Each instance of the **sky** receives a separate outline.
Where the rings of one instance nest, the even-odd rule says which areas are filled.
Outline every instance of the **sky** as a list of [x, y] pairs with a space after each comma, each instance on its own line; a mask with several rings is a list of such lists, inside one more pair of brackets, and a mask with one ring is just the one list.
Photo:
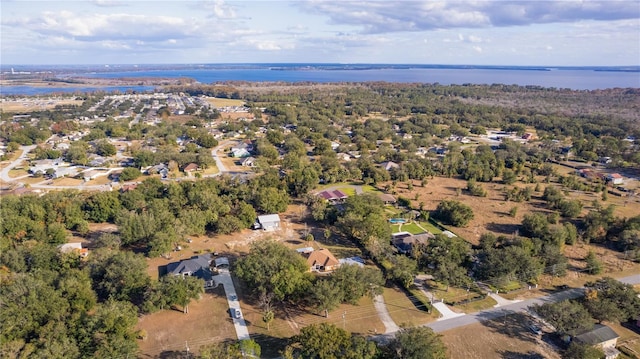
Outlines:
[[302, 0], [212, 1], [198, 0], [166, 1], [140, 0], [49, 1], [1, 0], [0, 63], [4, 65], [83, 64], [258, 63], [340, 63], [547, 66], [640, 66], [640, 0], [538, 0], [530, 1], [516, 0], [396, 1]]

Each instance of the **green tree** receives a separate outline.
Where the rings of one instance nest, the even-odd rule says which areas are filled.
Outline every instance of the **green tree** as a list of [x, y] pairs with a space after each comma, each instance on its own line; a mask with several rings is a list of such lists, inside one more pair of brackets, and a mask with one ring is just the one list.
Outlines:
[[258, 190], [256, 194], [256, 205], [262, 212], [267, 213], [280, 213], [286, 211], [289, 202], [289, 198], [288, 194], [284, 191], [273, 187], [265, 187]]
[[139, 169], [132, 167], [127, 167], [123, 169], [121, 174], [120, 175], [119, 179], [124, 182], [134, 180], [140, 177], [142, 174]]
[[233, 342], [226, 342], [211, 344], [201, 347], [199, 355], [195, 358], [202, 359], [245, 359], [247, 356], [255, 358], [260, 357], [261, 351], [260, 345], [253, 340], [249, 339], [250, 340], [245, 340]]
[[582, 208], [582, 202], [578, 200], [562, 200], [558, 205], [558, 209], [563, 217], [570, 218], [574, 218], [580, 215]]
[[636, 318], [640, 315], [640, 299], [637, 292], [632, 285], [622, 283], [610, 277], [606, 277], [586, 284], [587, 292], [585, 306], [596, 320], [601, 321], [622, 322]]
[[117, 192], [98, 192], [88, 197], [83, 206], [83, 209], [87, 215], [89, 220], [96, 222], [113, 222], [115, 219], [121, 208], [121, 204]]
[[182, 307], [184, 314], [188, 313], [188, 305], [191, 300], [199, 298], [204, 291], [204, 283], [202, 279], [190, 276], [185, 277], [181, 276], [168, 275], [163, 277], [160, 282], [160, 290], [168, 305], [178, 305]]
[[447, 358], [447, 351], [446, 347], [442, 341], [440, 335], [435, 333], [431, 328], [425, 327], [415, 327], [413, 328], [405, 328], [396, 333], [395, 337], [388, 346], [386, 351], [388, 355], [383, 356], [387, 358], [408, 359], [442, 359]]
[[384, 279], [381, 271], [377, 268], [365, 267], [360, 267], [356, 265], [343, 265], [334, 271], [330, 279], [333, 282], [340, 288], [339, 298], [343, 301], [355, 305], [361, 298], [366, 295], [372, 298], [377, 295], [382, 293], [384, 283]]
[[328, 317], [330, 311], [338, 307], [342, 300], [342, 290], [334, 281], [326, 279], [317, 279], [313, 286], [311, 288], [311, 301], [316, 308], [321, 311], [324, 311], [325, 317]]
[[573, 336], [593, 328], [594, 323], [588, 311], [579, 303], [575, 301], [566, 300], [556, 303], [547, 303], [530, 307], [533, 310], [545, 320], [555, 327], [559, 334], [567, 334]]
[[395, 255], [391, 257], [391, 263], [392, 267], [388, 271], [386, 276], [390, 279], [396, 281], [406, 288], [410, 288], [414, 281], [414, 277], [417, 273], [417, 262], [413, 259], [403, 255]]
[[324, 323], [319, 324], [314, 324], [304, 327], [299, 334], [292, 338], [292, 342], [289, 346], [293, 358], [318, 359], [336, 359], [340, 358], [355, 359], [374, 359], [378, 351], [374, 342], [368, 342], [359, 336], [353, 336], [348, 332], [332, 324]]
[[91, 256], [88, 263], [89, 272], [93, 282], [93, 286], [100, 300], [106, 300], [110, 298], [117, 300], [128, 301], [138, 305], [143, 302], [144, 294], [150, 284], [150, 278], [147, 272], [147, 264], [143, 256], [134, 254], [131, 252], [112, 252], [104, 249], [94, 251]]
[[598, 259], [594, 251], [589, 251], [588, 255], [586, 256], [585, 261], [587, 266], [586, 269], [587, 273], [592, 274], [599, 274], [602, 272], [603, 268], [602, 264]]
[[604, 352], [600, 349], [588, 344], [579, 343], [575, 341], [572, 341], [568, 348], [562, 355], [562, 359], [599, 359], [605, 357]]
[[271, 240], [254, 242], [248, 255], [237, 261], [235, 267], [235, 274], [247, 283], [257, 297], [261, 295], [272, 295], [279, 301], [292, 298], [306, 291], [311, 285], [311, 275], [304, 259], [299, 255], [282, 244]]
[[450, 200], [445, 200], [439, 203], [433, 215], [436, 218], [447, 224], [453, 225], [459, 227], [465, 227], [474, 217], [473, 210], [468, 206], [458, 201]]

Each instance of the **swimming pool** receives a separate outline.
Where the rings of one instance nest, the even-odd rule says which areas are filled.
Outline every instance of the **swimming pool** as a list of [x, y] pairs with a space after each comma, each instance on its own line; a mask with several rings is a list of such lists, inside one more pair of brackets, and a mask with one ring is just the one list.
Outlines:
[[402, 224], [407, 222], [408, 220], [401, 218], [392, 218], [388, 220], [390, 221], [389, 222], [393, 224]]

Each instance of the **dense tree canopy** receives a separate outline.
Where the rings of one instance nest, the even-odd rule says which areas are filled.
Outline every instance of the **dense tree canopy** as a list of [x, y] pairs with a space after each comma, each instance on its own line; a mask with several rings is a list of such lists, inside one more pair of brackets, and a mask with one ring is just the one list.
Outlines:
[[234, 271], [236, 275], [247, 283], [256, 297], [262, 295], [273, 295], [279, 301], [293, 298], [308, 290], [311, 284], [311, 275], [304, 259], [298, 254], [282, 244], [270, 240], [265, 241], [257, 241], [253, 243], [249, 254], [238, 261], [235, 266]]

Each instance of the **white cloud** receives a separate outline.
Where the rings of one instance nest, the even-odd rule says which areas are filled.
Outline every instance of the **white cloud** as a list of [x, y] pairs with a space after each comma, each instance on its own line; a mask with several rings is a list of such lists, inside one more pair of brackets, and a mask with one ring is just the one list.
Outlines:
[[513, 0], [505, 1], [489, 0], [481, 1], [467, 0], [428, 2], [416, 1], [354, 1], [310, 0], [300, 5], [303, 10], [326, 15], [333, 24], [343, 24], [359, 26], [365, 32], [371, 33], [405, 31], [419, 31], [439, 29], [466, 28], [503, 27], [539, 24], [573, 22], [583, 20], [605, 21], [640, 18], [640, 9], [635, 1], [558, 0], [538, 1], [527, 0], [523, 1]]
[[114, 14], [98, 14], [82, 15], [69, 11], [60, 11], [58, 12], [45, 12], [37, 17], [5, 21], [7, 25], [19, 26], [24, 30], [28, 30], [46, 36], [69, 36], [81, 41], [90, 41], [136, 39], [148, 41], [162, 41], [167, 38], [183, 38], [195, 36], [199, 29], [198, 23], [188, 22], [179, 17], [122, 13]]
[[472, 46], [473, 50], [479, 53], [481, 53], [483, 51], [482, 47], [478, 46], [473, 46], [473, 48]]

